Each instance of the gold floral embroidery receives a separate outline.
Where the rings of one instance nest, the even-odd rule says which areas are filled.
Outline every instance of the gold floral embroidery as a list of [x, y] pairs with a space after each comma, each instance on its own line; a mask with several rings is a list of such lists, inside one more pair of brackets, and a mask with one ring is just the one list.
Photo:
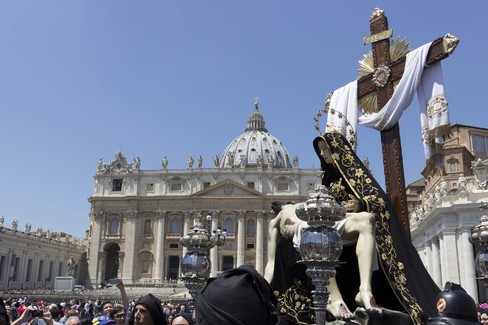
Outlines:
[[275, 291], [275, 295], [277, 296], [279, 303], [279, 307], [280, 313], [286, 314], [293, 318], [298, 324], [303, 325], [315, 324], [315, 314], [312, 307], [312, 299], [306, 295], [306, 291], [303, 287], [301, 281], [295, 279], [294, 284], [289, 288], [288, 288], [281, 296], [278, 291]]

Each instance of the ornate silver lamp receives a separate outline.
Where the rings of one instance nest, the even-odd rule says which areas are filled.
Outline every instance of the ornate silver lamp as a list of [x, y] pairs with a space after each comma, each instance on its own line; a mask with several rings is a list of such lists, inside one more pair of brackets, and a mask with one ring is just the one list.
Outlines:
[[182, 279], [191, 296], [190, 309], [192, 312], [194, 302], [196, 298], [196, 294], [203, 288], [210, 274], [211, 264], [209, 256], [209, 250], [216, 244], [211, 239], [207, 231], [200, 222], [197, 222], [186, 235], [180, 239], [180, 243], [188, 249], [182, 260], [181, 266], [182, 274]]
[[[182, 279], [191, 296], [191, 299], [189, 308], [192, 312], [194, 303], [197, 294], [204, 286], [210, 274], [211, 266], [211, 261], [209, 255], [210, 249], [217, 245], [218, 246], [222, 246], [221, 236], [225, 240], [226, 234], [225, 230], [220, 229], [220, 225], [210, 236], [210, 225], [208, 231], [198, 220], [187, 234], [180, 239], [180, 243], [187, 248], [187, 251], [181, 262]], [[207, 216], [207, 221], [211, 222], [211, 215]]]
[[[480, 224], [473, 227], [471, 234], [470, 241], [475, 245], [479, 245], [480, 249], [475, 258], [475, 267], [477, 271], [480, 279], [484, 281], [484, 285], [488, 288], [488, 215], [483, 215], [480, 219]], [[480, 206], [480, 210], [484, 210], [488, 208], [488, 206], [482, 202]]]
[[308, 225], [302, 234], [300, 242], [300, 252], [302, 259], [299, 263], [304, 263], [307, 267], [306, 274], [310, 277], [316, 289], [312, 291], [312, 295], [317, 325], [322, 325], [326, 323], [326, 308], [330, 294], [327, 288], [330, 278], [336, 275], [335, 267], [339, 264], [339, 258], [342, 252], [342, 240], [340, 236], [333, 227], [335, 222], [344, 218], [346, 214], [346, 209], [339, 205], [332, 196], [328, 195], [328, 191], [325, 186], [318, 186], [314, 195], [309, 198], [305, 203], [297, 207], [296, 212], [297, 216], [301, 219], [307, 221]]

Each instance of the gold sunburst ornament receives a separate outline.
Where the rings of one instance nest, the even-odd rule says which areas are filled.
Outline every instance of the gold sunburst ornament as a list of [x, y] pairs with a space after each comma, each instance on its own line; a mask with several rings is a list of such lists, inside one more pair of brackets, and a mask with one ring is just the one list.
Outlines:
[[[358, 77], [359, 79], [368, 75], [373, 74], [373, 83], [378, 87], [384, 87], [388, 81], [391, 72], [389, 67], [382, 65], [375, 69], [372, 50], [369, 53], [364, 55], [363, 59], [359, 61]], [[405, 38], [400, 40], [400, 38], [395, 41], [391, 41], [389, 49], [391, 62], [394, 62], [406, 56], [411, 50], [408, 43]], [[365, 113], [374, 113], [378, 111], [377, 96], [376, 92], [372, 92], [360, 98], [360, 105], [364, 112]], [[393, 88], [396, 89], [399, 79], [393, 83]]]

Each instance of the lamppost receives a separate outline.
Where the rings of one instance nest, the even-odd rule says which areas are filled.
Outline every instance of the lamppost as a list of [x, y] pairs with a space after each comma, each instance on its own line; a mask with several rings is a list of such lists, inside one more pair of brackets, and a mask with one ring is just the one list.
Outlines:
[[[473, 227], [471, 233], [470, 242], [475, 245], [479, 245], [480, 249], [475, 258], [475, 267], [478, 273], [478, 279], [483, 280], [485, 287], [488, 288], [488, 215], [483, 215], [480, 219], [480, 224]], [[480, 210], [485, 211], [488, 207], [484, 202], [481, 202]]]
[[[210, 233], [212, 233], [211, 238], [210, 236], [211, 240], [215, 243], [215, 246], [223, 246], [225, 243], [225, 238], [227, 237], [227, 233], [225, 228], [222, 229], [220, 224], [218, 224], [217, 228], [212, 230], [212, 222], [211, 224], [212, 219], [212, 215], [208, 214], [206, 218], [208, 223], [209, 234]], [[223, 240], [220, 239], [222, 238]]]
[[302, 260], [298, 262], [307, 265], [306, 273], [310, 278], [315, 287], [312, 294], [316, 320], [316, 325], [322, 325], [326, 323], [326, 308], [330, 294], [327, 288], [330, 278], [336, 275], [335, 267], [339, 264], [339, 258], [342, 252], [342, 240], [339, 234], [333, 227], [336, 221], [343, 219], [346, 214], [346, 209], [339, 205], [332, 196], [329, 196], [326, 187], [321, 185], [316, 188], [316, 193], [312, 196], [304, 203], [297, 207], [296, 213], [299, 218], [307, 221], [308, 225], [302, 234], [300, 242], [300, 253]]

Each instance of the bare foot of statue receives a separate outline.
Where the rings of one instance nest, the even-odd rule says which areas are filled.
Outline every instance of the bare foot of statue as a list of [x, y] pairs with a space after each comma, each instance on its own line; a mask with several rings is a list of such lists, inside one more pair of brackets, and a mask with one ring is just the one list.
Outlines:
[[327, 305], [326, 310], [330, 313], [337, 319], [349, 319], [354, 318], [354, 317], [353, 313], [349, 310], [346, 304], [341, 300], [335, 300], [333, 301], [329, 301]]
[[356, 296], [355, 299], [356, 303], [360, 306], [364, 307], [366, 310], [371, 311], [376, 311], [380, 312], [381, 310], [377, 304], [371, 292], [372, 291], [364, 290], [360, 290]]

